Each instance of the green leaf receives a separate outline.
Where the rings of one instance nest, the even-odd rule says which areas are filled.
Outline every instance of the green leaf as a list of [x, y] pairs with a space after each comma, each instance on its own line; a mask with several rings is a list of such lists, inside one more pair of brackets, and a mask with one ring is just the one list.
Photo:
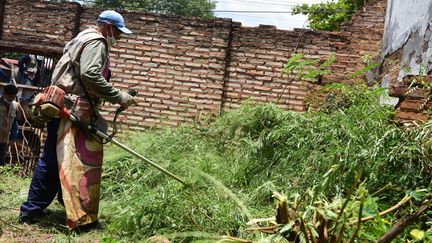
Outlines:
[[313, 226], [312, 224], [308, 223], [307, 226], [313, 237], [314, 238], [318, 238], [319, 236], [317, 232]]
[[422, 193], [418, 191], [410, 191], [409, 194], [415, 201], [421, 201], [422, 199], [423, 193]]
[[302, 233], [300, 233], [300, 237], [299, 235], [300, 241], [302, 243], [306, 243], [306, 241], [305, 237], [308, 237], [306, 236]]
[[284, 232], [289, 232], [292, 228], [294, 224], [294, 222], [289, 222], [291, 223], [287, 224], [283, 227], [282, 228], [279, 232], [281, 234], [286, 233]]
[[416, 229], [412, 230], [411, 229], [410, 235], [416, 240], [422, 240], [424, 238], [425, 234], [423, 231]]
[[363, 212], [365, 216], [369, 216], [378, 213], [378, 205], [375, 200], [372, 196], [367, 196], [364, 202]]
[[365, 0], [339, 0], [337, 1], [331, 1], [308, 5], [304, 4], [293, 7], [293, 14], [299, 14], [301, 13], [308, 16], [309, 23], [309, 27], [313, 29], [335, 31], [339, 30], [341, 24], [348, 21], [355, 12], [356, 9], [360, 9], [364, 4]]
[[103, 237], [100, 242], [103, 243], [115, 243], [118, 242], [110, 237]]

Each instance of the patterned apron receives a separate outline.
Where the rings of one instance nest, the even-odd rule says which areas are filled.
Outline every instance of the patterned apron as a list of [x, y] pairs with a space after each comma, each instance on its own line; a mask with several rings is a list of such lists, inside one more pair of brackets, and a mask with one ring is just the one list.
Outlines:
[[[80, 226], [95, 222], [98, 217], [101, 178], [103, 155], [103, 145], [88, 137], [85, 132], [74, 126], [70, 120], [66, 119], [62, 119], [57, 133], [58, 137], [57, 142], [57, 156], [62, 193], [67, 217], [67, 224], [69, 228], [73, 229]], [[76, 107], [78, 115], [80, 111], [89, 111], [89, 104], [84, 100], [78, 100]], [[89, 117], [90, 114], [81, 114], [81, 118]]]
[[[57, 145], [56, 147], [60, 181], [62, 193], [67, 219], [67, 225], [71, 229], [97, 221], [98, 215], [103, 155], [103, 145], [95, 141], [91, 136], [87, 136], [85, 131], [79, 129], [68, 119], [61, 119], [57, 135]], [[73, 109], [76, 117], [86, 124], [90, 124], [91, 112], [92, 107], [87, 99], [78, 98], [75, 102]], [[108, 57], [101, 74], [105, 79], [109, 79], [109, 72], [110, 62]], [[106, 122], [99, 116], [97, 120], [104, 129], [97, 129], [105, 133]]]

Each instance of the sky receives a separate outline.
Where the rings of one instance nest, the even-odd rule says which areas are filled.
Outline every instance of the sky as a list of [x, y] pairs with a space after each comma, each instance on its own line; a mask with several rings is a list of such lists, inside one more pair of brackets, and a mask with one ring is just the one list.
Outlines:
[[[215, 16], [222, 18], [229, 18], [237, 22], [241, 22], [243, 26], [257, 26], [261, 24], [270, 25], [274, 25], [279, 29], [307, 28], [307, 17], [304, 15], [291, 15], [291, 13], [283, 13], [286, 12], [291, 12], [291, 8], [296, 5], [305, 3], [306, 4], [310, 4], [322, 2], [326, 0], [217, 0], [217, 5], [215, 11]], [[253, 11], [251, 12], [219, 12], [221, 11]], [[268, 12], [274, 12], [272, 13], [260, 13], [255, 11]], [[274, 13], [276, 12], [284, 12], [282, 13]]]

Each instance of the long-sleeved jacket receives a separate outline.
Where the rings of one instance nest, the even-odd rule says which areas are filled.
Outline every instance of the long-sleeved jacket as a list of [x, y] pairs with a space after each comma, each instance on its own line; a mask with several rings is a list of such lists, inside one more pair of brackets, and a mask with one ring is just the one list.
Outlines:
[[106, 67], [108, 62], [108, 47], [105, 39], [96, 28], [90, 28], [81, 32], [65, 46], [63, 55], [57, 64], [52, 77], [53, 85], [57, 85], [64, 90], [66, 94], [87, 98], [84, 90], [81, 85], [81, 81], [93, 100], [100, 98], [111, 103], [121, 103], [122, 96], [119, 90], [114, 87], [103, 77], [102, 73]]

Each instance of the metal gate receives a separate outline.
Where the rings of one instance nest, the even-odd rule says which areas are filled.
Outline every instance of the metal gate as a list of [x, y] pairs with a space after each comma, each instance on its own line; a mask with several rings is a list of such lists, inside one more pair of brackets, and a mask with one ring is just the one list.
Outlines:
[[17, 58], [10, 58], [0, 57], [0, 93], [3, 93], [3, 87], [11, 83], [15, 84], [18, 88], [17, 100], [19, 101], [21, 107], [19, 113], [18, 119], [19, 127], [19, 136], [16, 142], [10, 144], [7, 153], [6, 162], [12, 165], [18, 165], [22, 166], [22, 176], [28, 176], [34, 169], [38, 160], [41, 155], [44, 142], [46, 135], [45, 124], [33, 119], [32, 114], [32, 109], [30, 103], [35, 94], [51, 84], [51, 77], [54, 66], [54, 58], [45, 56], [32, 54], [22, 54]]

